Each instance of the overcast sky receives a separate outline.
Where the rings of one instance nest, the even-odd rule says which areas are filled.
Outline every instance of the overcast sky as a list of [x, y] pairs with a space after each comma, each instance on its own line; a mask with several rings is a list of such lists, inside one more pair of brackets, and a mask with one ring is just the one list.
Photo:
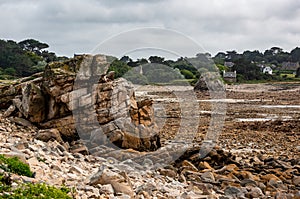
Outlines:
[[[27, 38], [33, 38], [51, 45], [49, 50], [61, 55], [71, 56], [75, 53], [89, 53], [102, 42], [106, 41], [123, 32], [146, 27], [153, 27], [177, 31], [188, 38], [203, 46], [204, 50], [214, 55], [220, 51], [235, 50], [240, 51], [257, 49], [261, 51], [276, 46], [282, 47], [287, 52], [300, 45], [300, 0], [175, 0], [46, 0], [0, 0], [0, 38], [20, 41]], [[158, 37], [158, 41], [167, 42], [163, 37]], [[175, 39], [171, 41], [180, 46], [180, 42]], [[132, 38], [127, 41], [132, 42]], [[139, 37], [138, 33], [134, 36]]]

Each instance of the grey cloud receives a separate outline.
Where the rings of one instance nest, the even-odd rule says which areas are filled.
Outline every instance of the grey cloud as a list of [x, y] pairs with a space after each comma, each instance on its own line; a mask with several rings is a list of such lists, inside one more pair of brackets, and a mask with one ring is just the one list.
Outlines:
[[1, 27], [0, 34], [4, 38], [19, 40], [31, 37], [50, 43], [51, 49], [61, 54], [71, 55], [80, 52], [88, 52], [101, 42], [113, 35], [131, 29], [145, 27], [164, 27], [179, 31], [202, 44], [206, 50], [214, 54], [218, 51], [234, 49], [240, 50], [249, 49], [256, 49], [263, 50], [273, 45], [282, 46], [288, 50], [297, 46], [300, 38], [300, 0], [238, 0], [191, 0], [187, 1], [177, 0], [124, 0], [120, 1], [112, 0], [54, 0], [50, 1], [42, 0], [1, 0], [0, 5], [0, 23]]

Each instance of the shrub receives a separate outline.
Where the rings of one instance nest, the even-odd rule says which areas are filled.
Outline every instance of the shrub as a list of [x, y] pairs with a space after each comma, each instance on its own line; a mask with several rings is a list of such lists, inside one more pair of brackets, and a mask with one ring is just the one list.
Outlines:
[[64, 187], [60, 188], [56, 188], [56, 187], [43, 184], [22, 184], [21, 186], [16, 189], [11, 191], [11, 193], [7, 194], [3, 194], [1, 197], [5, 199], [13, 199], [18, 198], [22, 199], [29, 198], [48, 199], [70, 199], [72, 198], [68, 195], [67, 195], [70, 190]]
[[182, 75], [185, 75], [183, 76], [187, 79], [194, 79], [195, 78], [193, 73], [185, 69], [184, 69], [180, 71]]
[[1, 168], [5, 171], [14, 173], [20, 175], [31, 177], [33, 176], [33, 174], [30, 169], [30, 167], [26, 164], [22, 162], [16, 157], [11, 158], [7, 158], [3, 155], [0, 155], [0, 168]]
[[[56, 187], [43, 184], [21, 184], [14, 188], [11, 187], [11, 179], [3, 174], [0, 174], [0, 198], [7, 199], [24, 199], [28, 198], [49, 199], [71, 199], [71, 197], [67, 194], [71, 191], [65, 187], [60, 188], [56, 188]], [[34, 175], [30, 170], [30, 167], [26, 164], [20, 161], [17, 157], [9, 158], [5, 157], [4, 155], [0, 155], [0, 168], [7, 172], [11, 172], [20, 175], [31, 177]]]
[[60, 188], [58, 188], [44, 184], [22, 184], [18, 186], [18, 187], [14, 189], [10, 186], [5, 184], [2, 179], [2, 177], [0, 174], [0, 198], [7, 199], [25, 199], [29, 198], [48, 199], [71, 199], [71, 197], [67, 194], [71, 191], [69, 189], [64, 187]]

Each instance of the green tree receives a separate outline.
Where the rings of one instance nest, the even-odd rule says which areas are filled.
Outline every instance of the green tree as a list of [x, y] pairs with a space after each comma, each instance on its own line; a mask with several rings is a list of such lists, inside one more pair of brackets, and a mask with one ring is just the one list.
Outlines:
[[4, 74], [6, 74], [11, 76], [15, 76], [16, 74], [16, 70], [15, 69], [10, 67], [11, 68], [7, 68], [4, 70]]
[[55, 53], [47, 51], [48, 50], [43, 50], [45, 51], [42, 51], [41, 55], [47, 63], [55, 61], [58, 61], [59, 60], [56, 55]]
[[117, 78], [121, 77], [131, 69], [126, 63], [117, 59], [115, 59], [111, 64], [109, 68], [109, 71], [114, 71], [115, 73], [115, 78]]
[[213, 58], [214, 62], [217, 64], [224, 64], [226, 56], [227, 55], [223, 52], [218, 52], [220, 53], [216, 53], [218, 54], [214, 57]]
[[[2, 77], [6, 77], [4, 76], [12, 73], [12, 70], [5, 71], [6, 68], [13, 68], [15, 71], [14, 77], [22, 77], [31, 75], [36, 72], [43, 70], [44, 60], [48, 62], [60, 59], [56, 57], [55, 53], [50, 52], [42, 50], [48, 47], [48, 44], [42, 43], [38, 41], [32, 39], [28, 39], [18, 43], [14, 41], [10, 40], [0, 40], [0, 65], [3, 69], [2, 74]], [[3, 73], [8, 72], [9, 74], [3, 74]]]
[[164, 62], [164, 58], [162, 57], [154, 56], [150, 56], [149, 59], [150, 62], [153, 63], [157, 63], [162, 64]]
[[235, 50], [231, 51], [227, 51], [226, 58], [225, 62], [226, 61], [230, 61], [234, 62], [242, 57], [240, 56], [242, 55], [238, 54]]
[[119, 60], [125, 63], [131, 62], [133, 60], [128, 56], [124, 56]]
[[234, 67], [233, 65], [233, 70], [236, 70], [237, 74], [242, 75], [242, 79], [249, 80], [257, 80], [262, 79], [263, 74], [262, 73], [260, 69], [257, 65], [250, 62], [242, 58], [237, 60], [236, 61]]
[[257, 50], [251, 51], [247, 50], [249, 51], [244, 51], [243, 54], [242, 53], [244, 59], [251, 62], [253, 61], [254, 62], [260, 62], [264, 61], [263, 54]]
[[42, 52], [42, 50], [48, 48], [49, 46], [48, 44], [40, 42], [34, 39], [27, 39], [18, 43], [22, 49], [27, 51], [34, 52], [40, 55]]

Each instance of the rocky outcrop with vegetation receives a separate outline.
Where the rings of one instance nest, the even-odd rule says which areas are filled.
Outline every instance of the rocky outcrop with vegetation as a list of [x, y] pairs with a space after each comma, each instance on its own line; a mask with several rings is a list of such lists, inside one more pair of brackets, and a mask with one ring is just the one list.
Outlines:
[[[81, 138], [90, 149], [102, 145], [106, 145], [112, 143], [118, 147], [123, 148], [130, 148], [141, 151], [156, 150], [160, 145], [158, 134], [153, 119], [153, 110], [151, 100], [136, 102], [133, 86], [123, 78], [114, 80], [113, 75], [113, 71], [106, 75], [109, 65], [108, 57], [100, 55], [95, 56], [85, 55], [81, 55], [64, 62], [54, 62], [47, 65], [44, 73], [40, 73], [38, 77], [32, 76], [33, 79], [28, 81], [23, 80], [1, 85], [1, 108], [8, 108], [4, 116], [11, 117], [15, 120], [26, 120], [27, 123], [31, 123], [44, 130], [41, 137], [54, 137], [58, 140], [71, 142]], [[85, 67], [83, 72], [89, 75], [83, 80], [77, 80], [80, 87], [75, 88], [75, 82], [76, 74], [80, 69], [80, 67]], [[91, 79], [96, 77], [100, 78], [94, 84]], [[96, 75], [94, 70], [102, 71]], [[58, 132], [54, 136], [52, 132]], [[78, 128], [74, 128], [76, 123]], [[46, 136], [47, 131], [50, 135]]]

